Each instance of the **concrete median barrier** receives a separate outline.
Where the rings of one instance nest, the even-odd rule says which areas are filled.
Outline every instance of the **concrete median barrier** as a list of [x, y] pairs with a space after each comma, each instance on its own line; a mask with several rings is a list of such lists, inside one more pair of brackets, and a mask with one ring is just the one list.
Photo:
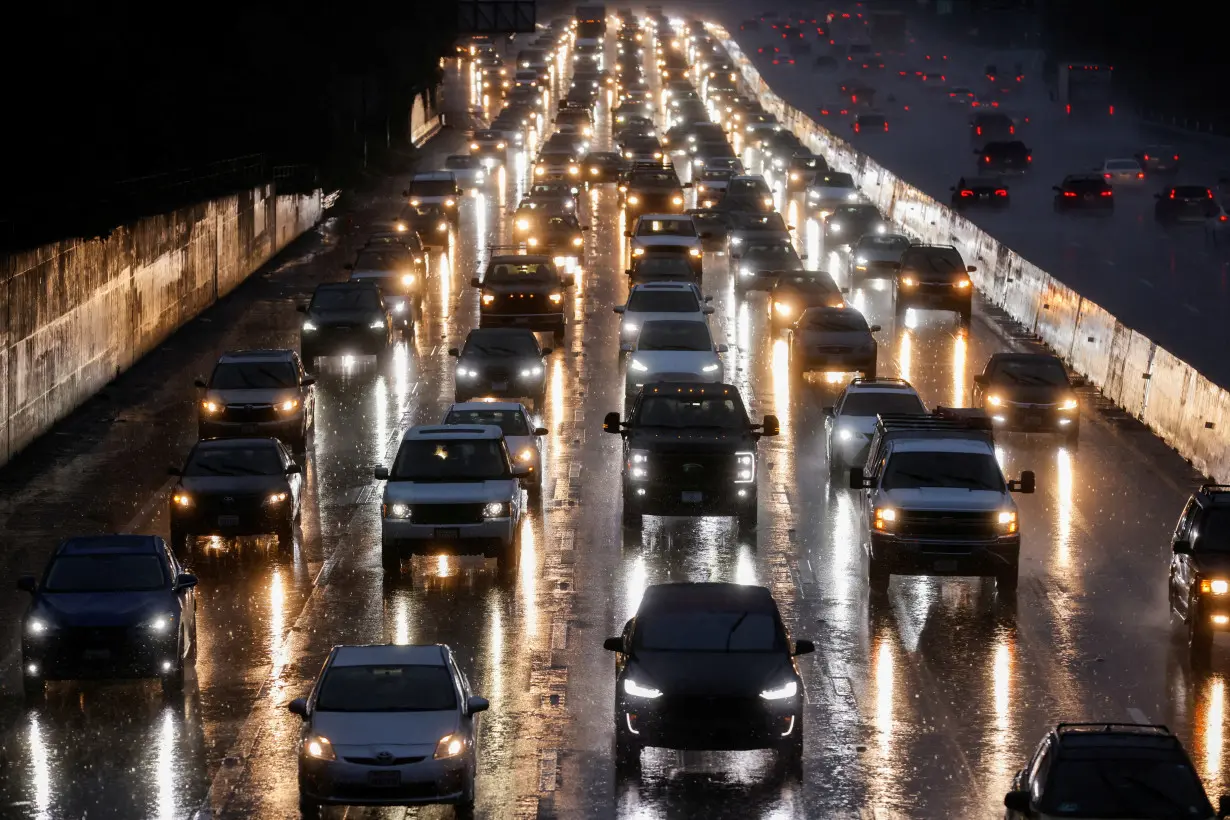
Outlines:
[[972, 278], [981, 295], [1035, 334], [1114, 403], [1143, 422], [1198, 469], [1221, 483], [1230, 483], [1230, 394], [1187, 364], [1016, 253], [949, 208], [899, 178], [803, 112], [786, 104], [767, 84], [754, 65], [724, 29], [712, 24], [710, 30], [723, 44], [764, 107], [814, 151], [823, 155], [834, 169], [852, 174], [866, 196], [906, 233], [923, 242], [956, 245], [969, 264], [979, 266]]

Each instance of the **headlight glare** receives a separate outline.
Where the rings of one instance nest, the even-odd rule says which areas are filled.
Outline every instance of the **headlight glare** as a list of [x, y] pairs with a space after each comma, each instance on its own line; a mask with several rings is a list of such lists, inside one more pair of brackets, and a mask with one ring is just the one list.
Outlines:
[[779, 700], [791, 698], [797, 696], [798, 692], [798, 686], [797, 682], [792, 680], [777, 688], [765, 690], [760, 693], [760, 697], [766, 700]]
[[644, 364], [636, 359], [631, 360], [629, 365], [632, 370], [639, 372], [647, 372], [649, 368]]
[[485, 505], [483, 511], [484, 518], [496, 518], [508, 516], [508, 504], [505, 502], [490, 502]]
[[625, 678], [623, 682], [623, 687], [626, 694], [632, 697], [648, 699], [654, 699], [659, 697], [663, 694], [660, 690], [643, 685], [630, 678]]
[[434, 755], [434, 759], [444, 759], [456, 757], [461, 754], [465, 747], [465, 741], [463, 736], [459, 734], [451, 734], [443, 737], [438, 742]]
[[326, 738], [322, 736], [312, 736], [304, 740], [303, 749], [306, 755], [316, 759], [329, 761], [336, 760], [336, 756], [330, 741]]

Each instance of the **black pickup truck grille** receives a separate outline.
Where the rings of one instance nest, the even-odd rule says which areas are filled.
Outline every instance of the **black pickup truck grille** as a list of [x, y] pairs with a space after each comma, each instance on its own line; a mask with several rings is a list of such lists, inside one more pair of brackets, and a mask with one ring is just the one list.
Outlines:
[[649, 457], [649, 479], [653, 484], [680, 490], [705, 490], [711, 488], [725, 488], [730, 486], [734, 473], [734, 454], [651, 453]]
[[918, 511], [903, 510], [898, 512], [897, 536], [908, 538], [962, 541], [991, 539], [999, 535], [998, 512], [982, 512], [940, 511], [936, 510]]

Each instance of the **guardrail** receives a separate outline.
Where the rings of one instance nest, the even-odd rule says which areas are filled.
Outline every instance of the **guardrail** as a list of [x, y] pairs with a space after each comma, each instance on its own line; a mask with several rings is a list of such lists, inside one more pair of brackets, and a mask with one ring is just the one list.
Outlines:
[[1123, 324], [1101, 306], [1088, 300], [935, 199], [901, 179], [787, 103], [768, 86], [751, 61], [721, 26], [709, 25], [712, 34], [721, 40], [764, 106], [815, 152], [823, 154], [833, 168], [852, 174], [861, 189], [887, 217], [924, 241], [957, 245], [969, 262], [977, 260], [978, 270], [971, 276], [982, 295], [1032, 331], [1109, 399], [1141, 421], [1203, 473], [1222, 483], [1230, 483], [1230, 439], [1221, 433], [1230, 427], [1230, 393], [1142, 334]]

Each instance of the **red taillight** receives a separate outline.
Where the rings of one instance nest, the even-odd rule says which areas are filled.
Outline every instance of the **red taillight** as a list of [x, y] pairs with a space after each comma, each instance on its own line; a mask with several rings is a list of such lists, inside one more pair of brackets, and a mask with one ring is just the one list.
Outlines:
[[1176, 193], [1174, 189], [1171, 189], [1169, 193], [1169, 199], [1174, 200], [1176, 197]]
[[1110, 104], [1108, 111], [1109, 111], [1109, 115], [1114, 115], [1114, 106]]
[[960, 197], [973, 197], [973, 191], [971, 190], [960, 190]]
[[829, 115], [830, 112], [826, 109], [822, 109], [821, 108], [820, 113], [825, 116]]
[[1224, 222], [1230, 220], [1230, 216], [1229, 218], [1226, 214], [1221, 214], [1219, 217], [1219, 221]]
[[1063, 191], [1063, 196], [1066, 197], [1074, 198], [1078, 195], [1074, 192], [1070, 191]]
[[1179, 159], [1179, 154], [1178, 156], [1177, 154], [1173, 156], [1173, 160], [1176, 161], [1180, 160]]
[[982, 130], [981, 126], [976, 126], [976, 132], [977, 136], [982, 134]]
[[1206, 189], [1207, 198], [1209, 199], [1213, 199], [1214, 197], [1212, 192], [1211, 189]]
[[854, 130], [856, 133], [860, 132], [861, 128], [860, 129], [860, 124], [856, 122], [855, 124], [854, 122]]
[[1140, 179], [1144, 179], [1144, 175], [1145, 176], [1143, 172], [1138, 172], [1137, 174], [1137, 178]]
[[1145, 161], [1149, 161], [1150, 160], [1150, 156], [1147, 154], [1146, 153], [1143, 157], [1143, 158]]
[[1010, 135], [1015, 134], [1015, 126], [1010, 126]]
[[1112, 175], [1108, 173], [1104, 173], [1104, 178], [1108, 180], [1112, 178]]
[[1027, 155], [1027, 162], [1032, 162], [1032, 155]]
[[884, 125], [884, 131], [888, 132], [887, 131], [889, 130], [889, 126], [887, 122], [885, 122]]
[[991, 156], [988, 155], [984, 157], [984, 162], [989, 164], [992, 160]]
[[1005, 197], [1008, 195], [1008, 191], [1005, 189], [995, 189], [995, 195], [998, 196]]
[[1070, 115], [1071, 111], [1071, 105], [1066, 103], [1065, 108], [1065, 113], [1069, 115]]
[[1105, 197], [1109, 197], [1113, 195], [1113, 191], [1109, 190], [1106, 190], [1101, 192], [1101, 196]]

